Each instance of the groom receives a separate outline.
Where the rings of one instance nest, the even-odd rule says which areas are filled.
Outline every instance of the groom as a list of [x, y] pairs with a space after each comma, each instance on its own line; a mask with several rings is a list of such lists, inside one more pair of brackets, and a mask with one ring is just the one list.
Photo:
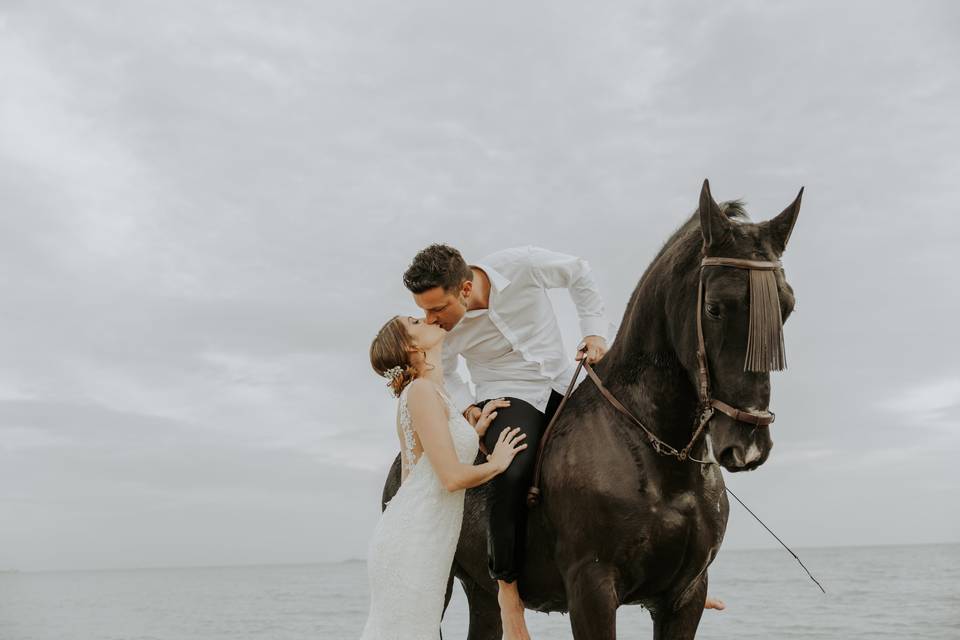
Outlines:
[[[483, 436], [484, 450], [492, 450], [502, 429], [519, 426], [526, 435], [527, 449], [516, 456], [507, 471], [494, 479], [488, 505], [488, 570], [498, 582], [498, 600], [506, 640], [529, 639], [516, 581], [523, 565], [526, 527], [526, 498], [540, 437], [557, 408], [575, 370], [564, 348], [560, 329], [546, 289], [567, 288], [577, 309], [587, 362], [596, 364], [607, 352], [605, 308], [586, 260], [532, 246], [501, 250], [469, 266], [456, 248], [436, 243], [419, 252], [404, 275], [404, 284], [413, 294], [416, 304], [425, 311], [427, 322], [439, 325], [448, 332], [442, 351], [445, 385], [450, 396], [471, 424], [475, 424], [487, 402], [503, 399], [495, 404], [496, 417]], [[476, 389], [476, 398], [456, 369], [462, 354]]]

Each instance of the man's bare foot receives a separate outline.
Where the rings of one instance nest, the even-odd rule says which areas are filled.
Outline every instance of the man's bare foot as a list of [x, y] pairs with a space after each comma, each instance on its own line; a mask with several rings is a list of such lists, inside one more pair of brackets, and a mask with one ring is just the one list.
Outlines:
[[523, 603], [520, 598], [516, 582], [510, 582], [498, 581], [498, 602], [500, 609], [501, 619], [503, 630], [503, 640], [531, 640], [525, 624]]
[[714, 598], [707, 596], [704, 608], [706, 609], [725, 610], [725, 604], [721, 599]]

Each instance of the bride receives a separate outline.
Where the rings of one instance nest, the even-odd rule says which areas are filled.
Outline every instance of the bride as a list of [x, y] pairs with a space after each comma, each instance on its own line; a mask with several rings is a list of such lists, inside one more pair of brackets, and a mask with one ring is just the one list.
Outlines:
[[445, 591], [462, 522], [465, 489], [481, 485], [506, 470], [516, 454], [527, 447], [519, 428], [505, 429], [482, 465], [473, 465], [482, 436], [500, 408], [510, 404], [503, 399], [486, 404], [475, 428], [458, 412], [444, 390], [441, 351], [446, 332], [438, 325], [430, 325], [421, 319], [397, 316], [386, 323], [371, 344], [370, 357], [374, 371], [388, 379], [388, 385], [399, 399], [397, 424], [402, 466], [400, 488], [378, 520], [369, 546], [367, 563], [371, 594], [369, 615], [360, 640], [427, 640], [439, 638]]

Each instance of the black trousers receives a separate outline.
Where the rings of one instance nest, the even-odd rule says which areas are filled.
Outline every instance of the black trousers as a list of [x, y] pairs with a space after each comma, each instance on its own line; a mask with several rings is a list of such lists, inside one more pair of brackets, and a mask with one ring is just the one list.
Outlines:
[[[529, 446], [516, 455], [507, 470], [493, 479], [488, 499], [487, 545], [489, 575], [495, 579], [513, 583], [518, 577], [523, 564], [526, 542], [526, 495], [531, 482], [540, 438], [564, 397], [553, 389], [544, 414], [526, 401], [513, 397], [505, 397], [512, 403], [509, 407], [498, 409], [497, 416], [487, 429], [484, 438], [486, 450], [492, 452], [500, 434], [506, 428], [519, 427], [526, 436], [524, 442]], [[478, 403], [481, 408], [492, 398]]]

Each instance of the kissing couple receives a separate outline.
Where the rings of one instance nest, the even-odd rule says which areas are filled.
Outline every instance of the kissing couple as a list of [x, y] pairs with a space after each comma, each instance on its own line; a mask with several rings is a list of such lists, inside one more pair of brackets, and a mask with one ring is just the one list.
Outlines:
[[[532, 246], [504, 249], [469, 265], [456, 248], [436, 243], [417, 253], [402, 279], [424, 317], [395, 316], [382, 327], [370, 346], [371, 365], [398, 398], [397, 431], [401, 454], [401, 486], [380, 517], [368, 549], [370, 609], [361, 640], [425, 640], [439, 638], [445, 591], [460, 533], [465, 490], [492, 481], [487, 508], [488, 570], [498, 585], [498, 601], [506, 640], [529, 639], [517, 585], [526, 543], [526, 493], [530, 483], [540, 437], [560, 403], [574, 372], [574, 357], [596, 363], [607, 353], [605, 309], [588, 263], [580, 258]], [[567, 352], [547, 289], [566, 288], [575, 304], [583, 340], [576, 354]], [[457, 370], [459, 355], [464, 358], [477, 393], [473, 394]], [[485, 454], [485, 462], [474, 465], [479, 450]]]

